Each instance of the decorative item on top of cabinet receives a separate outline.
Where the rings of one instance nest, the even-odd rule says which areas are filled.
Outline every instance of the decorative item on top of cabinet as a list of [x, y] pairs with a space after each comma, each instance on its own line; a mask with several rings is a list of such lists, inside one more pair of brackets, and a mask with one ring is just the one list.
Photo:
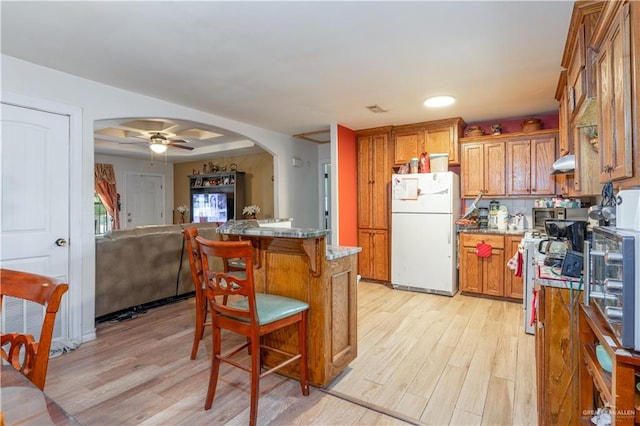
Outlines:
[[633, 86], [640, 80], [640, 71], [637, 62], [640, 58], [640, 19], [640, 4], [636, 2], [605, 2], [599, 25], [592, 40], [599, 52], [596, 63], [598, 104], [600, 109], [598, 122], [600, 165], [600, 183], [614, 181], [616, 186], [621, 188], [640, 184], [640, 174], [636, 163], [640, 159], [638, 126], [640, 126], [640, 98], [638, 88]]

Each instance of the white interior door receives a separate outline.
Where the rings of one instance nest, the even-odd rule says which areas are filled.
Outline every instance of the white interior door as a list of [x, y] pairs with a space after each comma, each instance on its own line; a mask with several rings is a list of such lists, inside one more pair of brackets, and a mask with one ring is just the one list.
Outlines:
[[[68, 116], [9, 105], [2, 103], [2, 137], [0, 141], [1, 173], [0, 248], [0, 261], [2, 268], [31, 272], [54, 277], [68, 282], [69, 266], [69, 149], [70, 128]], [[6, 302], [2, 312], [2, 331], [27, 332], [39, 336], [43, 315], [42, 309], [12, 299]], [[69, 334], [67, 293], [57, 316], [54, 338], [67, 338]]]
[[136, 226], [164, 224], [164, 193], [163, 189], [164, 185], [164, 176], [158, 175], [132, 174], [126, 174], [126, 190], [125, 194], [124, 207], [126, 214], [124, 228], [131, 228]]

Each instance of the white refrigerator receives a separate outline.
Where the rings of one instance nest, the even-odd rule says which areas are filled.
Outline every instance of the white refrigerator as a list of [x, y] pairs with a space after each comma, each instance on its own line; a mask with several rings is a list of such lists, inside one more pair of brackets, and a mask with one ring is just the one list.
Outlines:
[[452, 296], [458, 291], [457, 268], [457, 237], [455, 224], [460, 212], [460, 193], [459, 176], [451, 172], [444, 173], [412, 174], [392, 174], [392, 182], [391, 283], [397, 289], [426, 292]]

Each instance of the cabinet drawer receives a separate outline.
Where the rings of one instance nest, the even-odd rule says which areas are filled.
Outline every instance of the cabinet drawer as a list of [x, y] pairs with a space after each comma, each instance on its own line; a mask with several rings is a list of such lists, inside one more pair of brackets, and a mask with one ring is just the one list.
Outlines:
[[478, 243], [483, 242], [490, 245], [494, 248], [504, 249], [504, 236], [500, 235], [490, 234], [476, 234], [462, 233], [460, 236], [460, 242], [462, 246], [470, 246], [475, 247]]

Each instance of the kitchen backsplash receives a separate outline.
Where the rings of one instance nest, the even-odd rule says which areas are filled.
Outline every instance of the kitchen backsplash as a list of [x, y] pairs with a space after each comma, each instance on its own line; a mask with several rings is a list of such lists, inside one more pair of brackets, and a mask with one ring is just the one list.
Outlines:
[[[495, 199], [501, 205], [506, 206], [510, 215], [523, 214], [525, 219], [523, 228], [528, 229], [532, 227], [532, 210], [536, 205], [536, 199], [522, 198], [511, 198], [507, 199], [499, 198]], [[480, 200], [477, 207], [484, 207], [489, 208], [489, 203], [494, 199], [487, 197]], [[473, 201], [472, 199], [465, 199], [465, 212], [472, 205]]]

